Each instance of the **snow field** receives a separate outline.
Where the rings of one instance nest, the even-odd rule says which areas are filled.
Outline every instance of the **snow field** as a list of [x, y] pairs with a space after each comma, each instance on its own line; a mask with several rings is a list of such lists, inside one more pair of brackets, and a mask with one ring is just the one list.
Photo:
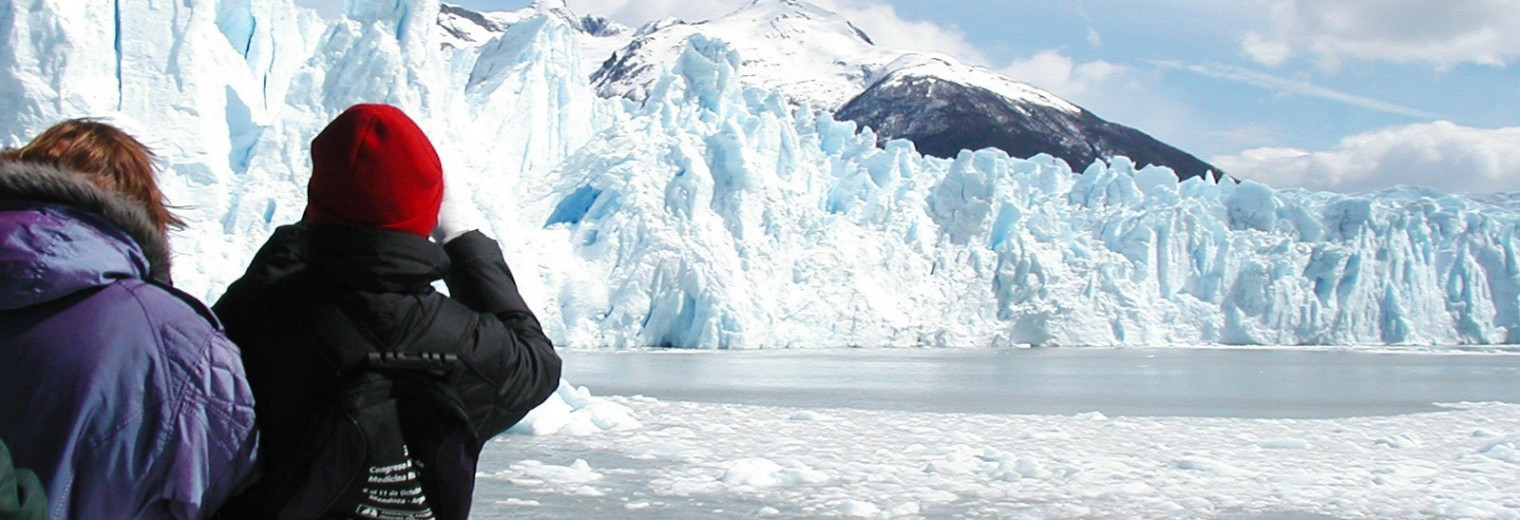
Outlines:
[[[595, 398], [568, 386], [560, 390], [585, 403], [601, 403], [638, 419], [595, 431], [569, 428], [543, 437], [505, 436], [488, 446], [477, 486], [477, 517], [567, 517], [593, 513], [640, 518], [854, 517], [859, 518], [1298, 518], [1321, 515], [1337, 518], [1520, 518], [1520, 404], [1465, 403], [1437, 413], [1328, 420], [1108, 417], [1095, 413], [1066, 416], [968, 415], [832, 409], [807, 409], [662, 401], [640, 397]], [[583, 407], [564, 413], [593, 417], [604, 413]]]

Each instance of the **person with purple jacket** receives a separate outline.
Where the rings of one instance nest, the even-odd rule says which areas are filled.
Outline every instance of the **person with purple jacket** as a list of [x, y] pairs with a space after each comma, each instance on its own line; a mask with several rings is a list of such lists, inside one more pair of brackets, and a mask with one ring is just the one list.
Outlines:
[[16, 465], [36, 472], [48, 498], [49, 519], [195, 519], [208, 517], [254, 477], [257, 438], [252, 397], [237, 348], [228, 340], [215, 316], [198, 300], [171, 287], [167, 228], [181, 224], [168, 210], [155, 182], [151, 151], [125, 132], [95, 120], [70, 120], [50, 128], [26, 146], [0, 153], [0, 438], [10, 447]]

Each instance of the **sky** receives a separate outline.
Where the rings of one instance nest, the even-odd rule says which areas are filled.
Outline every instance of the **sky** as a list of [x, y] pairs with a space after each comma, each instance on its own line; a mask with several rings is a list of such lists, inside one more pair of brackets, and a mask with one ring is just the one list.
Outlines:
[[[1410, 183], [1455, 192], [1520, 191], [1520, 5], [1520, 0], [1076, 0], [1063, 2], [1024, 0], [811, 0], [852, 20], [880, 45], [908, 50], [943, 52], [1053, 92], [1113, 122], [1135, 127], [1212, 163], [1231, 174], [1277, 187], [1356, 192]], [[605, 16], [632, 26], [667, 16], [696, 21], [723, 15], [750, 0], [566, 0], [573, 12]], [[459, 5], [479, 10], [517, 10], [532, 3], [528, 0], [456, 0]], [[332, 16], [341, 0], [297, 0]]]

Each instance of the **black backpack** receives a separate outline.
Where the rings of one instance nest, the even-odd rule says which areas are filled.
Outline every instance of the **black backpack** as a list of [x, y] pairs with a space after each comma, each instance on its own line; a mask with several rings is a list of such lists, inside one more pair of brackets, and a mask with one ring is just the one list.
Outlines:
[[[402, 345], [386, 352], [334, 303], [320, 301], [298, 289], [275, 291], [305, 336], [342, 375], [337, 392], [327, 398], [292, 455], [264, 475], [267, 493], [258, 507], [263, 517], [283, 519], [445, 520], [465, 520], [469, 515], [479, 448], [464, 404], [446, 381], [459, 363], [456, 356], [438, 350], [457, 350], [459, 345]], [[316, 328], [305, 323], [322, 323]]]

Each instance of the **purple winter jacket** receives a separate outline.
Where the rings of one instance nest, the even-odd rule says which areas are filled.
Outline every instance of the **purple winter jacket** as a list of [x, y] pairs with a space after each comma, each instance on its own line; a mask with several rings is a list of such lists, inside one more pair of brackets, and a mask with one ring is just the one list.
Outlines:
[[0, 163], [0, 437], [11, 449], [17, 466], [35, 471], [45, 487], [51, 519], [204, 519], [254, 476], [256, 436], [252, 397], [236, 347], [226, 338], [212, 313], [193, 298], [155, 280], [167, 279], [168, 251], [166, 239], [152, 225], [142, 208], [71, 173], [30, 163]]

